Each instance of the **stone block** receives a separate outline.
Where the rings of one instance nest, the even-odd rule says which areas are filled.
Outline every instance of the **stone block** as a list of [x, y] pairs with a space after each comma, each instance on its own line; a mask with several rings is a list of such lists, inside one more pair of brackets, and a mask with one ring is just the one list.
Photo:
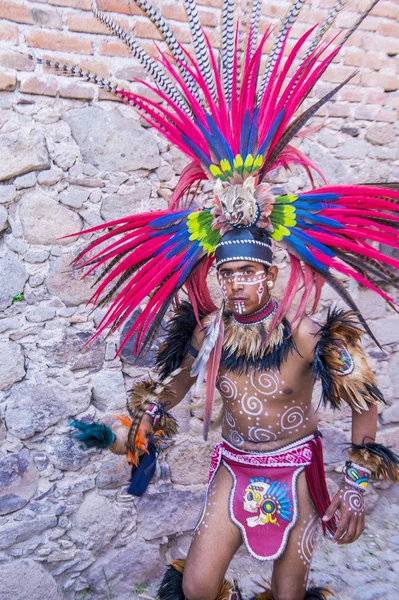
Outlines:
[[105, 197], [102, 202], [101, 209], [101, 215], [105, 221], [110, 221], [115, 219], [119, 219], [128, 215], [133, 214], [138, 212], [140, 207], [146, 204], [150, 199], [152, 185], [149, 183], [144, 181], [135, 185], [135, 187], [130, 194], [123, 195], [119, 193], [106, 196]]
[[24, 233], [24, 238], [29, 242], [34, 244], [51, 245], [56, 243], [62, 245], [69, 244], [76, 240], [76, 236], [65, 239], [59, 239], [65, 236], [80, 231], [82, 227], [80, 216], [59, 204], [52, 197], [47, 195], [40, 191], [32, 191], [25, 194], [22, 199], [20, 205], [20, 217], [22, 222]]
[[103, 341], [98, 338], [91, 343], [82, 348], [85, 343], [90, 338], [90, 333], [86, 332], [82, 332], [73, 328], [68, 328], [61, 342], [54, 343], [47, 351], [46, 356], [49, 366], [55, 367], [56, 366], [66, 367], [73, 371], [81, 369], [89, 369], [98, 370], [103, 366], [105, 349]]
[[14, 252], [8, 251], [0, 261], [0, 309], [6, 308], [12, 304], [13, 297], [22, 292], [28, 277], [25, 267], [23, 263]]
[[[17, 543], [28, 540], [34, 536], [40, 535], [44, 531], [57, 525], [57, 520], [55, 516], [45, 515], [37, 515], [35, 518], [28, 521], [13, 521], [3, 525], [0, 529], [0, 550], [4, 550]], [[31, 594], [27, 597], [31, 598]], [[2, 578], [1, 581], [3, 583]]]
[[[138, 534], [146, 540], [151, 540], [165, 536], [178, 534], [188, 531], [193, 530], [197, 522], [204, 498], [206, 492], [174, 490], [162, 493], [147, 493], [137, 500], [138, 522]], [[158, 509], [162, 505], [162, 512]]]
[[48, 289], [51, 294], [57, 297], [68, 306], [77, 306], [88, 301], [94, 292], [91, 286], [96, 279], [94, 275], [82, 279], [83, 272], [82, 271], [72, 267], [72, 263], [76, 255], [68, 254], [63, 254], [55, 261], [50, 264], [50, 271], [46, 280], [46, 284]]
[[25, 381], [14, 385], [6, 401], [6, 416], [5, 420], [10, 433], [20, 439], [27, 439], [35, 433], [44, 431], [51, 425], [55, 424], [62, 419], [75, 415], [86, 410], [90, 403], [90, 389], [82, 389], [74, 391], [66, 389], [55, 383], [51, 385], [38, 384]]
[[0, 163], [0, 182], [32, 171], [43, 170], [50, 167], [50, 160], [44, 136], [38, 133], [24, 129], [20, 129], [16, 131], [0, 134], [0, 155], [2, 159]]
[[394, 404], [384, 409], [381, 417], [384, 424], [394, 423], [398, 423], [399, 421], [399, 401], [396, 401]]
[[0, 341], [0, 390], [7, 390], [15, 383], [24, 378], [25, 374], [25, 370], [24, 355], [21, 347], [18, 343], [11, 341]]
[[103, 412], [112, 411], [125, 408], [126, 404], [126, 393], [123, 376], [122, 372], [115, 369], [102, 370], [94, 374], [92, 378], [93, 390], [92, 388], [93, 399], [93, 403], [96, 408]]
[[0, 206], [0, 233], [5, 229], [6, 229], [8, 221], [8, 212], [5, 206]]
[[194, 449], [193, 439], [191, 439], [175, 445], [168, 452], [168, 462], [170, 466], [171, 479], [174, 484], [185, 485], [206, 484], [208, 480], [209, 466], [212, 448], [204, 444], [199, 439], [199, 444], [195, 446], [195, 452]]
[[79, 109], [73, 109], [63, 114], [63, 119], [68, 122], [71, 128], [73, 137], [79, 146], [84, 160], [91, 163], [102, 171], [124, 171], [129, 172], [143, 168], [151, 170], [157, 168], [160, 163], [159, 151], [155, 137], [153, 133], [143, 128], [134, 120], [125, 118], [116, 110], [106, 112], [96, 107], [87, 107]]
[[100, 489], [112, 489], [119, 488], [122, 486], [129, 485], [131, 474], [131, 468], [126, 461], [123, 456], [112, 455], [102, 463], [96, 478], [96, 486]]
[[383, 319], [376, 320], [373, 326], [373, 332], [378, 340], [382, 345], [387, 344], [399, 343], [399, 332], [398, 321], [396, 316], [390, 316]]
[[63, 596], [56, 582], [50, 573], [39, 563], [30, 559], [24, 559], [20, 560], [14, 560], [11, 562], [2, 562], [0, 569], [0, 597], [4, 599], [11, 598], [15, 600], [43, 600], [46, 598], [53, 600], [63, 600]]
[[55, 167], [48, 170], [42, 172], [38, 174], [37, 180], [39, 184], [49, 186], [55, 184], [62, 179], [63, 170]]
[[35, 465], [27, 453], [9, 453], [0, 459], [0, 515], [2, 516], [18, 510], [25, 506], [35, 493], [38, 486], [38, 473]]
[[396, 139], [396, 133], [393, 127], [389, 125], [377, 125], [367, 128], [367, 129], [365, 138], [373, 144], [384, 146], [392, 142]]
[[27, 313], [26, 317], [27, 321], [35, 323], [39, 323], [44, 322], [50, 320], [54, 317], [56, 312], [54, 308], [45, 306], [40, 306], [35, 308]]
[[78, 543], [84, 543], [88, 545], [93, 552], [101, 554], [104, 547], [106, 547], [122, 528], [123, 524], [116, 506], [104, 496], [100, 496], [95, 490], [85, 494], [84, 500], [77, 510], [70, 517], [73, 527], [69, 532], [70, 539]]
[[15, 200], [17, 196], [16, 189], [14, 185], [0, 185], [0, 204], [2, 204], [6, 205], [10, 204]]
[[84, 445], [73, 438], [69, 436], [51, 436], [46, 443], [46, 452], [50, 461], [60, 470], [73, 471], [78, 471], [86, 464], [90, 457], [90, 455]]
[[34, 172], [30, 172], [15, 179], [14, 184], [17, 190], [30, 188], [35, 186], [37, 180]]
[[330, 426], [324, 425], [321, 428], [321, 432], [323, 436], [323, 448], [325, 465], [331, 464], [339, 462], [344, 462], [346, 459], [346, 454], [345, 449], [348, 444], [348, 439], [343, 430]]
[[131, 595], [134, 588], [138, 583], [144, 584], [159, 576], [164, 569], [164, 562], [160, 554], [159, 546], [155, 544], [147, 544], [140, 540], [138, 540], [133, 543], [123, 548], [109, 550], [90, 567], [85, 574], [90, 589], [100, 598], [107, 597], [108, 591], [107, 581], [117, 597], [121, 598], [123, 593]]
[[83, 204], [88, 198], [90, 194], [90, 189], [79, 187], [71, 186], [62, 192], [59, 196], [59, 200], [64, 204], [71, 207], [76, 208], [81, 208]]

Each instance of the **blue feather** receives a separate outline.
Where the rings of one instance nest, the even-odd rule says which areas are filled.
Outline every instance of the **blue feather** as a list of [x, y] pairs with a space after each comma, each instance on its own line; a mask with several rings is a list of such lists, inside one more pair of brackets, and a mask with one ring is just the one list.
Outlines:
[[247, 154], [252, 154], [257, 140], [258, 130], [258, 114], [259, 110], [256, 106], [253, 113], [251, 125], [248, 142], [245, 152], [245, 157], [243, 156], [244, 161]]
[[205, 154], [187, 135], [183, 134], [181, 135], [182, 139], [185, 143], [194, 153], [202, 163], [206, 165], [206, 167], [209, 167], [212, 163], [212, 162]]
[[174, 246], [170, 250], [165, 256], [167, 260], [171, 258], [182, 251], [187, 248], [187, 246], [191, 243], [189, 239], [190, 235], [187, 229], [174, 235], [170, 242]]
[[213, 134], [209, 131], [206, 128], [198, 119], [195, 119], [195, 122], [201, 131], [210, 149], [215, 156], [216, 160], [220, 162], [225, 156], [223, 150], [214, 138]]
[[240, 154], [243, 159], [244, 157], [244, 153], [246, 150], [249, 132], [250, 124], [250, 112], [248, 108], [245, 112], [242, 124], [240, 136]]
[[[317, 270], [323, 272], [328, 272], [328, 268], [322, 263], [316, 259], [313, 255], [301, 241], [295, 237], [292, 231], [290, 237], [285, 239], [285, 241], [293, 246], [300, 256], [304, 260], [311, 266]], [[295, 235], [299, 233], [300, 232], [295, 232]], [[313, 245], [316, 247], [316, 244]]]
[[321, 193], [309, 194], [303, 193], [305, 194], [298, 194], [298, 199], [301, 200], [312, 201], [310, 202], [322, 200], [327, 201], [336, 200], [340, 199], [338, 195], [334, 193]]
[[177, 285], [179, 287], [184, 283], [186, 279], [190, 274], [194, 266], [198, 259], [204, 252], [197, 241], [193, 246], [188, 252], [184, 258], [185, 263], [186, 263], [182, 271], [178, 280]]
[[222, 150], [224, 154], [224, 158], [227, 158], [232, 165], [235, 157], [234, 156], [232, 151], [225, 139], [216, 125], [214, 120], [210, 114], [206, 113], [207, 122], [209, 127], [219, 146]]
[[283, 108], [276, 117], [273, 122], [270, 128], [264, 141], [258, 150], [257, 154], [264, 154], [267, 148], [271, 142], [282, 120], [285, 113], [285, 109]]
[[162, 228], [170, 224], [172, 224], [181, 219], [189, 215], [193, 210], [184, 210], [182, 211], [174, 212], [171, 214], [165, 215], [154, 220], [148, 225], [151, 227], [156, 228]]
[[[298, 229], [299, 230], [295, 230], [295, 236], [301, 239], [312, 247], [315, 248], [324, 254], [330, 257], [334, 257], [336, 253], [328, 247], [322, 243], [314, 239], [304, 232]], [[323, 232], [323, 229], [316, 228], [318, 229]]]
[[345, 229], [345, 226], [336, 221], [336, 220], [318, 215], [313, 214], [307, 211], [299, 209], [300, 210], [296, 210], [296, 216], [301, 216], [315, 223], [322, 225], [327, 225], [325, 226], [341, 229]]

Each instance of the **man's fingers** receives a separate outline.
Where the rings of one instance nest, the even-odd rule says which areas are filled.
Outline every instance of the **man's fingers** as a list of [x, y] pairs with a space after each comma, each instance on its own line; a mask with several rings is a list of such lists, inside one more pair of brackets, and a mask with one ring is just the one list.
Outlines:
[[332, 541], [336, 544], [345, 533], [348, 527], [348, 519], [345, 519], [341, 518], [338, 524], [337, 530], [334, 536]]
[[356, 532], [357, 519], [354, 517], [349, 520], [346, 532], [345, 533], [338, 541], [339, 544], [345, 544], [350, 543], [354, 540]]
[[360, 517], [360, 518], [357, 522], [356, 531], [354, 539], [351, 541], [356, 541], [362, 534], [365, 528], [365, 522], [364, 515]]
[[338, 493], [333, 499], [330, 505], [326, 511], [322, 519], [325, 522], [330, 520], [334, 515], [339, 506], [340, 502], [340, 499]]

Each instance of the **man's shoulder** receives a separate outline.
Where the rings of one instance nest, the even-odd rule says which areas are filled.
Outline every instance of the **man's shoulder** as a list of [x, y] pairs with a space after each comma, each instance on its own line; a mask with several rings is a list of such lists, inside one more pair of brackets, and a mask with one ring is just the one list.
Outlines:
[[289, 311], [286, 318], [290, 323], [293, 330], [293, 337], [300, 354], [309, 362], [312, 362], [314, 357], [314, 350], [320, 338], [320, 324], [308, 317], [304, 317], [299, 321], [293, 323], [293, 319], [295, 315], [295, 311]]

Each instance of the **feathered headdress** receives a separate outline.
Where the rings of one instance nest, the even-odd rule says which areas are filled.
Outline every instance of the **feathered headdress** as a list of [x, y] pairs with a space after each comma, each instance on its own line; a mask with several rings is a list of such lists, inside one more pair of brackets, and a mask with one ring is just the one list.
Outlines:
[[[101, 85], [137, 110], [141, 117], [192, 160], [182, 173], [166, 210], [133, 215], [86, 230], [83, 234], [100, 233], [75, 260], [76, 266], [87, 269], [85, 275], [102, 268], [92, 300], [97, 306], [112, 301], [94, 336], [109, 328], [113, 331], [123, 325], [143, 300], [149, 298], [146, 307], [132, 325], [119, 350], [135, 332], [135, 353], [140, 353], [152, 338], [168, 307], [184, 287], [197, 314], [215, 311], [206, 282], [208, 272], [214, 261], [215, 248], [228, 229], [253, 225], [262, 228], [289, 253], [291, 271], [286, 291], [275, 318], [275, 325], [282, 320], [299, 290], [301, 294], [296, 317], [303, 315], [311, 297], [315, 311], [324, 282], [329, 283], [358, 315], [364, 327], [372, 335], [349, 293], [333, 273], [342, 274], [373, 290], [390, 303], [395, 301], [379, 287], [381, 281], [399, 288], [399, 260], [384, 253], [377, 247], [379, 243], [399, 249], [399, 191], [376, 185], [348, 185], [313, 187], [312, 170], [322, 175], [313, 162], [291, 143], [313, 115], [351, 79], [352, 75], [307, 109], [302, 108], [303, 103], [344, 44], [377, 2], [373, 1], [345, 36], [326, 41], [325, 35], [346, 1], [337, 1], [323, 23], [310, 29], [286, 52], [290, 31], [306, 0], [294, 0], [276, 37], [263, 72], [261, 68], [264, 46], [272, 34], [270, 26], [258, 39], [260, 0], [253, 0], [253, 10], [245, 51], [240, 53], [239, 26], [234, 24], [234, 0], [223, 0], [221, 48], [218, 58], [201, 26], [195, 0], [183, 0], [193, 40], [194, 54], [189, 53], [177, 40], [165, 19], [145, 0], [134, 0], [158, 29], [169, 51], [158, 50], [158, 58], [150, 57], [133, 37], [128, 35], [108, 16], [94, 8], [93, 13], [128, 46], [154, 82], [140, 81], [151, 93], [151, 97], [129, 91], [81, 69], [47, 61], [38, 61]], [[267, 182], [269, 172], [281, 166], [287, 169], [294, 164], [300, 164], [308, 174], [310, 186], [309, 192], [274, 196]], [[214, 207], [198, 209], [192, 205], [204, 180], [214, 181]]]

